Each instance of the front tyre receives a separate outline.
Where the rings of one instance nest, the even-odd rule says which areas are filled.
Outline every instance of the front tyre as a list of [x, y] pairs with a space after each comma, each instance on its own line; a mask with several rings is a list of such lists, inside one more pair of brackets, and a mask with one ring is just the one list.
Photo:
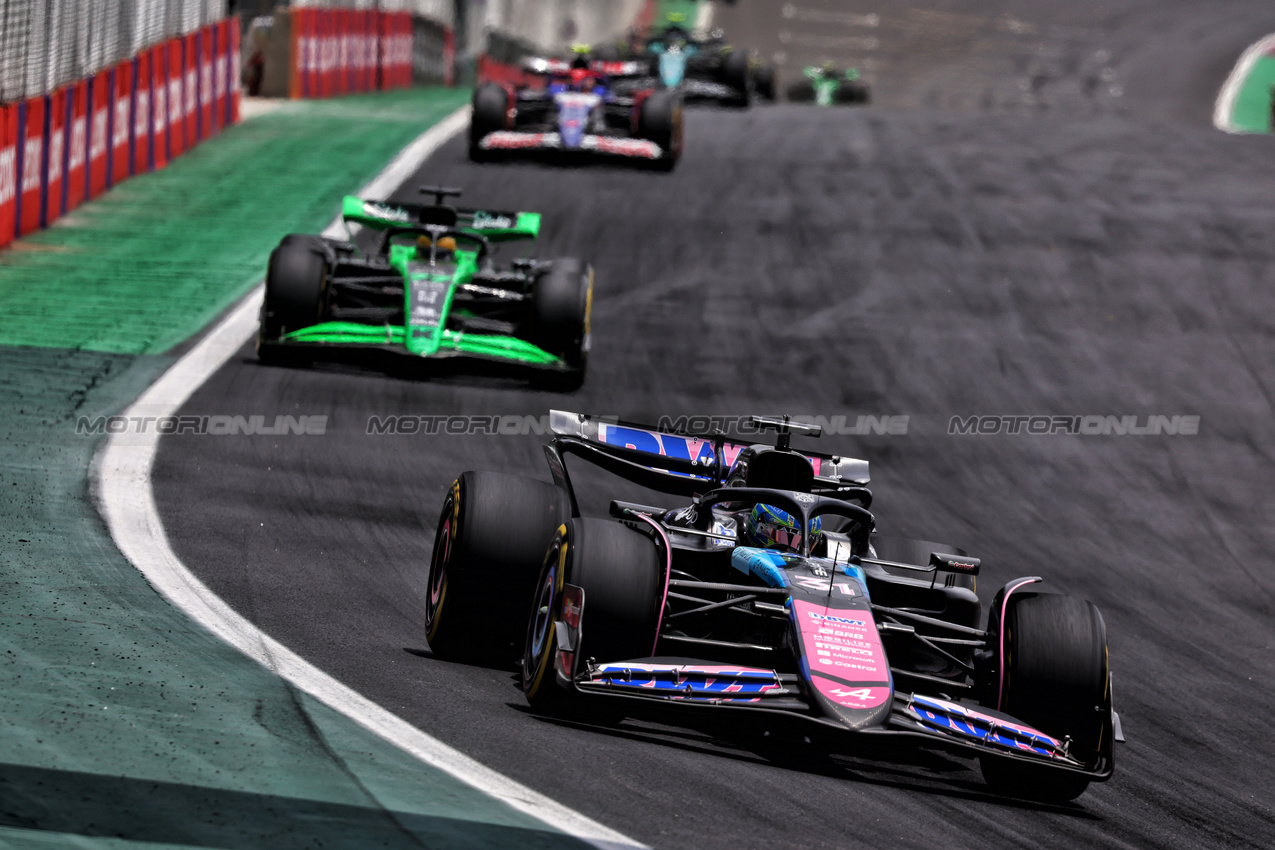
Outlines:
[[516, 655], [542, 555], [557, 527], [571, 515], [568, 500], [561, 488], [541, 481], [497, 473], [469, 471], [454, 481], [443, 503], [430, 562], [425, 613], [426, 637], [435, 656], [449, 660], [502, 665]]
[[[1076, 597], [1025, 592], [1011, 596], [1001, 631], [1004, 646], [1003, 675], [1000, 710], [1056, 738], [1071, 737], [1071, 753], [1083, 762], [1093, 762], [1106, 744], [1103, 736], [1109, 733], [1105, 720], [1110, 711], [1108, 654], [1104, 621], [1094, 604]], [[1088, 776], [1055, 770], [1045, 766], [982, 755], [980, 762], [985, 781], [999, 792], [1044, 802], [1059, 803], [1075, 799], [1089, 786]]]
[[285, 334], [310, 327], [324, 318], [331, 254], [331, 248], [319, 237], [300, 234], [285, 236], [269, 258], [257, 343], [258, 355], [263, 362], [282, 362], [284, 352], [275, 345]]
[[[660, 620], [660, 565], [656, 546], [650, 538], [614, 520], [573, 518], [558, 530], [544, 557], [524, 647], [522, 677], [523, 691], [535, 712], [558, 716], [574, 713], [588, 702], [557, 685], [557, 663], [558, 647], [555, 622], [563, 619], [562, 606], [564, 586], [571, 583], [584, 591], [578, 646], [573, 647], [578, 666], [590, 658], [603, 663], [651, 656]], [[604, 698], [596, 698], [595, 707], [602, 707]]]

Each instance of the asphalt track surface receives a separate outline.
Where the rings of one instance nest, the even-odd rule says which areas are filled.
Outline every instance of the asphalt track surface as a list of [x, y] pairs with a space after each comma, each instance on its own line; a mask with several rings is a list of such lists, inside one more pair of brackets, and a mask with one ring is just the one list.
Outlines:
[[[1207, 128], [1212, 98], [1239, 50], [1275, 27], [1275, 13], [1254, 3], [1225, 4], [1224, 15], [1183, 3], [1109, 3], [1085, 20], [1085, 7], [947, 2], [937, 11], [982, 17], [991, 41], [986, 60], [955, 52], [946, 61], [959, 86], [918, 71], [914, 85], [881, 81], [877, 106], [830, 112], [794, 106], [690, 113], [686, 159], [671, 176], [616, 169], [467, 164], [459, 141], [446, 146], [407, 186], [439, 181], [465, 186], [467, 203], [542, 210], [546, 225], [539, 255], [586, 255], [597, 267], [592, 368], [584, 390], [564, 397], [481, 376], [421, 381], [345, 367], [295, 371], [259, 366], [247, 347], [193, 396], [184, 413], [329, 415], [326, 437], [165, 437], [155, 468], [156, 495], [169, 538], [186, 564], [239, 611], [312, 662], [448, 744], [614, 828], [659, 847], [1269, 847], [1275, 831], [1275, 749], [1268, 727], [1275, 710], [1275, 487], [1275, 183], [1271, 139], [1226, 137]], [[432, 531], [445, 489], [462, 469], [498, 469], [547, 478], [538, 437], [367, 435], [368, 417], [398, 414], [542, 414], [549, 406], [647, 419], [684, 413], [907, 414], [907, 436], [828, 436], [819, 447], [870, 459], [882, 530], [957, 543], [984, 559], [983, 600], [1014, 575], [1045, 575], [1051, 589], [1093, 599], [1107, 618], [1117, 706], [1130, 742], [1117, 751], [1117, 775], [1068, 806], [1040, 806], [988, 794], [972, 761], [938, 755], [820, 759], [795, 749], [787, 760], [702, 731], [630, 721], [614, 729], [553, 723], [528, 714], [510, 670], [464, 667], [429, 658], [421, 619]], [[1012, 93], [1031, 75], [994, 49], [1006, 10], [1032, 22], [1043, 53], [1107, 51], [1125, 90], [1119, 98], [1085, 87], [1078, 62], [1059, 61], [1050, 102], [968, 97], [970, 85]], [[948, 435], [952, 415], [1200, 415], [1198, 436]], [[1141, 80], [1182, 74], [1192, 82], [1130, 102]], [[594, 511], [627, 492], [597, 476], [584, 483]], [[764, 20], [755, 35], [777, 42]]]

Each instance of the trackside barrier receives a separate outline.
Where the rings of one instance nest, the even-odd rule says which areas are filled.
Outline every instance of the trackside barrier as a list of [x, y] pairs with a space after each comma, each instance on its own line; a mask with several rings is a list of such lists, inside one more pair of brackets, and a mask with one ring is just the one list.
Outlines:
[[[413, 14], [409, 12], [305, 7], [293, 7], [277, 14], [288, 14], [288, 96], [294, 98], [323, 98], [351, 93], [406, 87], [412, 84], [415, 43]], [[453, 44], [450, 28], [445, 28], [444, 43]]]
[[88, 122], [88, 83], [84, 79], [67, 87], [67, 137], [62, 204], [63, 215], [75, 209], [85, 200], [87, 184]]
[[183, 39], [183, 126], [187, 149], [191, 148], [200, 141], [198, 122], [198, 33], [191, 33]]
[[[165, 166], [169, 161], [240, 118], [238, 18], [232, 17], [149, 47], [138, 54], [50, 92], [0, 107], [0, 247], [51, 222], [131, 176]], [[357, 54], [357, 39], [349, 39], [348, 53]]]
[[64, 88], [45, 96], [45, 123], [44, 189], [40, 224], [42, 228], [63, 214], [64, 194], [65, 163], [67, 148], [68, 116], [67, 103], [68, 91]]
[[183, 73], [183, 44], [181, 39], [173, 39], [166, 43], [167, 50], [166, 63], [168, 86], [167, 100], [168, 108], [167, 126], [168, 130], [167, 159], [174, 159], [186, 150], [184, 126]]
[[169, 86], [168, 63], [168, 49], [165, 43], [153, 48], [150, 52], [151, 78], [151, 141], [149, 153], [149, 168], [160, 169], [166, 166], [168, 159], [168, 119], [169, 113], [168, 100]]
[[109, 134], [110, 140], [110, 153], [108, 158], [107, 183], [111, 186], [126, 179], [131, 174], [131, 166], [129, 141], [132, 124], [132, 89], [133, 61], [126, 61], [118, 65], [110, 71], [112, 83], [110, 93], [111, 97]]
[[107, 189], [108, 144], [111, 88], [109, 72], [103, 70], [89, 79], [89, 119], [88, 182], [87, 199], [96, 198]]
[[17, 224], [16, 235], [21, 236], [38, 229], [40, 225], [40, 205], [43, 187], [44, 123], [45, 102], [42, 96], [18, 103], [17, 170], [19, 181], [16, 212]]
[[133, 78], [131, 111], [133, 119], [129, 142], [131, 163], [130, 174], [141, 174], [151, 169], [152, 87], [151, 64], [151, 51], [142, 51], [133, 61]]
[[16, 105], [0, 105], [0, 247], [7, 245], [14, 237], [15, 232], [17, 187], [17, 128], [18, 110]]

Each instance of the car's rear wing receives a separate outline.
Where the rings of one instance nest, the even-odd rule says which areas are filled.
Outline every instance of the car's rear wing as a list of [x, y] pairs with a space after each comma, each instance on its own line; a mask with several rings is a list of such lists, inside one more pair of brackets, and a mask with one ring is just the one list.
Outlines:
[[443, 205], [364, 200], [354, 196], [345, 196], [342, 206], [343, 221], [378, 230], [416, 224], [435, 224], [473, 232], [485, 237], [491, 242], [498, 242], [538, 238], [542, 214], [531, 212], [465, 209]]
[[[722, 435], [689, 434], [614, 419], [558, 410], [550, 410], [550, 430], [571, 445], [569, 451], [583, 456], [591, 462], [652, 489], [684, 493], [702, 491], [705, 486], [722, 484], [735, 459], [750, 444], [729, 440]], [[802, 452], [814, 468], [816, 489], [830, 493], [844, 487], [865, 485], [869, 480], [868, 461], [810, 452]]]
[[[650, 76], [650, 64], [644, 61], [622, 60], [607, 61], [601, 60], [591, 60], [588, 64], [588, 70], [594, 73], [614, 77]], [[541, 57], [527, 57], [522, 62], [521, 68], [525, 73], [541, 76], [556, 76], [569, 74], [573, 68], [572, 62], [564, 59]]]

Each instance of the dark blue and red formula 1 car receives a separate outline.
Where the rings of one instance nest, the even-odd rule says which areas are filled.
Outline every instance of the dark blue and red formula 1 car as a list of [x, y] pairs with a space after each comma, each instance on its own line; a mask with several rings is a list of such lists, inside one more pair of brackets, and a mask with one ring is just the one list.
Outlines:
[[489, 161], [497, 156], [536, 152], [570, 156], [592, 155], [645, 162], [661, 170], [672, 170], [681, 155], [683, 141], [682, 104], [676, 92], [656, 90], [653, 84], [611, 77], [608, 70], [623, 71], [626, 63], [597, 63], [580, 56], [574, 61], [535, 58], [524, 61], [524, 80], [520, 85], [490, 82], [482, 85], [474, 92], [468, 150], [473, 161]]
[[[791, 435], [819, 433], [785, 419], [752, 418], [757, 428], [777, 430], [776, 444], [740, 445], [718, 436], [694, 436], [552, 410], [547, 458], [555, 484], [494, 473], [466, 472], [455, 481], [445, 499], [433, 548], [426, 613], [427, 639], [438, 657], [476, 660], [498, 658], [522, 632], [521, 685], [536, 712], [597, 720], [680, 711], [684, 721], [747, 729], [775, 722], [803, 722], [820, 745], [913, 743], [976, 756], [988, 783], [1002, 793], [1051, 802], [1068, 801], [1113, 774], [1113, 741], [1123, 740], [1112, 703], [1105, 626], [1097, 607], [1080, 598], [1038, 592], [1039, 577], [1016, 578], [995, 594], [986, 620], [975, 588], [980, 562], [954, 547], [878, 535], [865, 461], [792, 450]], [[679, 507], [611, 501], [608, 518], [582, 517], [564, 460], [572, 455], [644, 488], [687, 499]]]

